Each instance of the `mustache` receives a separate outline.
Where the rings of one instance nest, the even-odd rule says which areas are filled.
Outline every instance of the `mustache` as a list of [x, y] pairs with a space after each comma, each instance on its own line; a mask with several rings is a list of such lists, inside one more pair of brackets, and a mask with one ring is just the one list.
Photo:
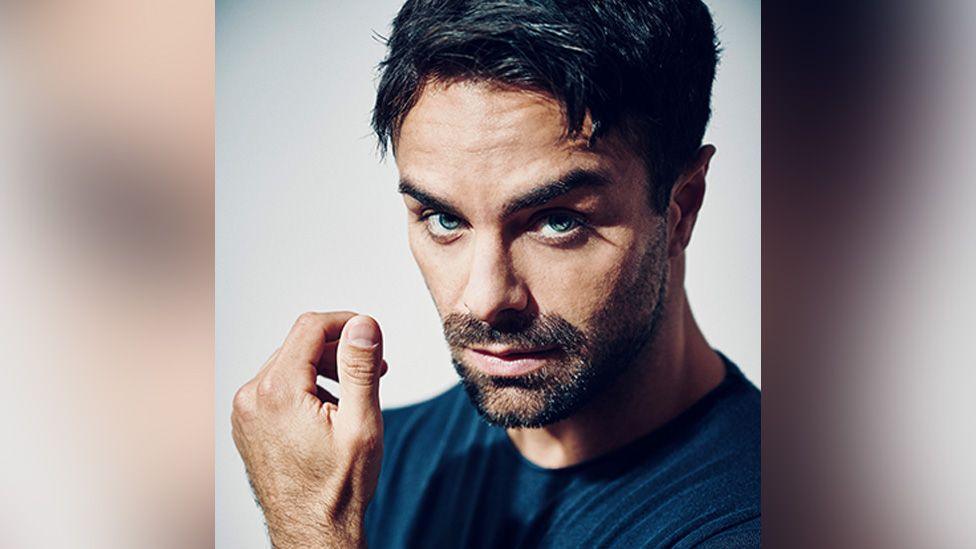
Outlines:
[[446, 316], [443, 321], [444, 333], [448, 343], [452, 348], [467, 347], [475, 345], [483, 345], [498, 344], [520, 348], [546, 347], [555, 346], [567, 351], [578, 351], [588, 346], [584, 332], [558, 315], [549, 314], [530, 317], [508, 317], [502, 322], [491, 324], [466, 314], [453, 313]]

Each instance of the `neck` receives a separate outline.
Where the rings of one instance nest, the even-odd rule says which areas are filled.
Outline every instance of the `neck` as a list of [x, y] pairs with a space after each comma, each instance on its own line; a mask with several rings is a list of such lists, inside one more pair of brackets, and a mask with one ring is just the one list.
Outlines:
[[658, 428], [677, 416], [714, 388], [724, 379], [725, 365], [707, 343], [691, 313], [683, 288], [679, 286], [670, 299], [660, 328], [632, 367], [628, 368], [615, 382], [574, 415], [557, 423], [536, 429], [508, 429], [509, 437], [526, 459], [544, 468], [562, 468], [592, 459], [625, 445]]

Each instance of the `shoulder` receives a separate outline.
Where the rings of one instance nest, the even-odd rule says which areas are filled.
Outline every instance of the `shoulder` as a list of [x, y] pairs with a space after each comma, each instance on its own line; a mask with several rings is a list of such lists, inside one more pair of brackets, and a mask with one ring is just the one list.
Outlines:
[[761, 439], [761, 394], [758, 388], [742, 374], [738, 367], [725, 356], [720, 354], [726, 365], [726, 376], [720, 385], [702, 398], [674, 422], [677, 431], [687, 434], [689, 451], [707, 451], [712, 455], [735, 457], [744, 465], [749, 465], [758, 475]]
[[691, 435], [679, 454], [678, 461], [684, 463], [684, 470], [694, 472], [687, 477], [692, 482], [694, 496], [686, 500], [694, 518], [689, 517], [682, 541], [709, 546], [758, 546], [761, 509], [761, 394], [757, 387], [749, 381], [733, 363], [723, 356], [728, 367], [726, 380], [711, 394], [702, 399], [689, 414]]
[[[721, 384], [669, 423], [616, 453], [590, 465], [582, 482], [587, 487], [570, 495], [564, 516], [561, 507], [557, 517], [559, 528], [557, 546], [580, 545], [579, 539], [589, 546], [655, 547], [757, 547], [761, 504], [760, 469], [760, 392], [728, 361], [727, 375]], [[574, 509], [587, 508], [585, 521]]]
[[481, 420], [461, 385], [458, 384], [431, 399], [411, 405], [384, 410], [383, 462], [376, 494], [371, 509], [395, 509], [399, 512], [414, 512], [422, 507], [421, 499], [425, 490], [438, 475], [445, 463], [468, 462], [473, 449], [485, 444], [497, 435]]
[[730, 526], [715, 533], [697, 543], [696, 547], [710, 548], [747, 547], [761, 547], [761, 531], [760, 516], [755, 516], [737, 524]]
[[695, 405], [690, 414], [695, 420], [695, 441], [721, 454], [737, 456], [758, 474], [761, 442], [761, 394], [758, 388], [746, 378], [735, 364], [722, 355], [727, 365], [727, 374], [725, 380], [715, 389]]

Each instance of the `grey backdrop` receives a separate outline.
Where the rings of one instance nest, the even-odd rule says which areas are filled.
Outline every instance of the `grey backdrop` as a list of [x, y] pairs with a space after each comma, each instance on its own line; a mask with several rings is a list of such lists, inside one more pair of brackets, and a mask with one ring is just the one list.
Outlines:
[[[267, 537], [230, 435], [229, 416], [234, 391], [251, 377], [286, 334], [296, 316], [306, 310], [350, 309], [373, 315], [382, 325], [390, 371], [382, 382], [381, 399], [385, 407], [420, 401], [444, 390], [457, 380], [442, 339], [438, 317], [406, 245], [404, 205], [395, 190], [396, 172], [392, 160], [380, 164], [368, 123], [374, 95], [374, 68], [385, 52], [372, 33], [386, 34], [401, 0], [366, 2], [260, 2], [237, 0], [217, 3], [216, 176], [216, 354], [215, 436], [216, 546], [237, 548], [268, 547]], [[760, 10], [759, 1], [717, 0], [710, 2], [724, 49], [713, 96], [714, 116], [705, 140], [717, 146], [704, 206], [688, 252], [687, 287], [693, 311], [712, 345], [728, 354], [757, 385], [760, 381]]]

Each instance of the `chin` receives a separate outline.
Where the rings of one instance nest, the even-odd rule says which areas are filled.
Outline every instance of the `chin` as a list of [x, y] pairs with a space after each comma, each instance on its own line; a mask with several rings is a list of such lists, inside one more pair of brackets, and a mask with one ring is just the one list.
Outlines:
[[513, 378], [501, 378], [485, 376], [457, 362], [456, 367], [461, 377], [461, 381], [472, 403], [482, 418], [490, 424], [506, 428], [538, 428], [555, 423], [568, 417], [581, 406], [580, 391], [575, 391], [561, 383], [554, 383], [543, 374], [522, 376]]
[[545, 399], [537, 390], [507, 387], [484, 391], [479, 388], [478, 397], [471, 399], [482, 418], [492, 424], [507, 428], [535, 428], [544, 426], [554, 422], [552, 415], [546, 406]]

